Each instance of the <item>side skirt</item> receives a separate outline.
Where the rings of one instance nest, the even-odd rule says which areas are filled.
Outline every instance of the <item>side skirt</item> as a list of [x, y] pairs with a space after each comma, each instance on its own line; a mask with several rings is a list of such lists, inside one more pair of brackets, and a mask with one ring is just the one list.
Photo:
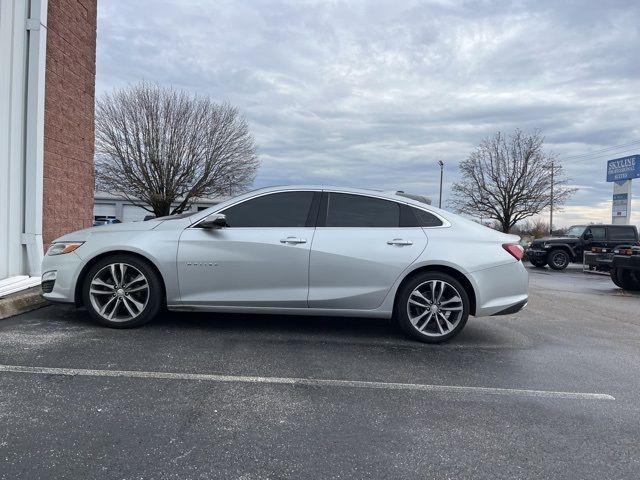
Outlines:
[[275, 307], [258, 307], [236, 306], [220, 306], [198, 305], [171, 304], [166, 306], [169, 311], [210, 312], [233, 313], [268, 314], [293, 315], [328, 316], [357, 317], [384, 318], [388, 319], [392, 317], [392, 312], [380, 310], [360, 310], [338, 309], [291, 308]]

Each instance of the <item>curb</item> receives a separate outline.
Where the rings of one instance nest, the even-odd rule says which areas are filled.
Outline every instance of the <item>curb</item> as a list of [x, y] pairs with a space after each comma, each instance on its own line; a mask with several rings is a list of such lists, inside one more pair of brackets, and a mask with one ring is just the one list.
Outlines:
[[41, 296], [41, 286], [36, 286], [25, 290], [8, 295], [4, 297], [0, 298], [0, 320], [41, 308], [49, 304], [50, 303]]

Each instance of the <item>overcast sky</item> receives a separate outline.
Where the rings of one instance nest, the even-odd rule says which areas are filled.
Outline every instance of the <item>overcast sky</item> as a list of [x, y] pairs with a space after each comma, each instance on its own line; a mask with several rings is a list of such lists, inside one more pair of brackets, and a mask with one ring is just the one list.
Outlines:
[[[485, 137], [499, 131], [542, 129], [546, 139], [546, 148], [565, 160], [567, 173], [580, 189], [554, 223], [558, 226], [586, 221], [610, 222], [612, 185], [605, 183], [605, 160], [640, 152], [640, 1], [428, 1], [279, 1], [103, 0], [98, 2], [97, 94], [143, 79], [151, 80], [231, 102], [244, 112], [256, 137], [262, 163], [254, 186], [290, 183], [322, 183], [405, 190], [437, 197], [439, 177], [438, 160], [445, 161], [445, 201], [450, 184], [458, 179], [457, 164]], [[633, 222], [640, 225], [640, 201], [635, 201]], [[633, 189], [640, 198], [640, 178]]]

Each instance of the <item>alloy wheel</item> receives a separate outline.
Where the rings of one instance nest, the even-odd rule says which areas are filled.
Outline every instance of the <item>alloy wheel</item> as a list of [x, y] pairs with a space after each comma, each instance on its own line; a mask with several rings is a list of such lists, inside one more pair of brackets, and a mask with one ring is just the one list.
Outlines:
[[105, 266], [96, 273], [91, 281], [89, 295], [92, 306], [99, 315], [110, 322], [126, 322], [138, 317], [144, 310], [149, 300], [150, 291], [148, 279], [138, 268], [126, 263], [114, 263]]
[[462, 297], [455, 287], [443, 280], [429, 280], [417, 286], [410, 294], [407, 303], [407, 313], [412, 326], [422, 334], [432, 337], [439, 337], [447, 335], [456, 328], [463, 316], [464, 308]]

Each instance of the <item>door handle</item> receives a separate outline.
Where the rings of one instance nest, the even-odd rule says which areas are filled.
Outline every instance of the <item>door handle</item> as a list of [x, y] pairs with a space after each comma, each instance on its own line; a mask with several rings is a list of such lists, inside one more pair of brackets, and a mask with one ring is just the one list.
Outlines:
[[300, 244], [305, 243], [308, 241], [306, 239], [297, 237], [290, 236], [285, 238], [280, 239], [280, 243], [287, 244]]
[[414, 243], [411, 241], [398, 238], [386, 242], [388, 245], [403, 246], [411, 245]]

